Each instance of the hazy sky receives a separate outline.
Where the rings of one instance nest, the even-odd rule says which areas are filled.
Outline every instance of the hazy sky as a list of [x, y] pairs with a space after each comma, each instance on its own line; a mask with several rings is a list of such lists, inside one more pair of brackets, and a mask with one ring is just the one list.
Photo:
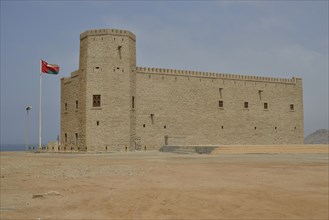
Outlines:
[[37, 1], [1, 1], [1, 144], [14, 144], [25, 143], [26, 105], [33, 106], [29, 116], [30, 122], [30, 143], [38, 143], [39, 107], [39, 58], [60, 65], [61, 69], [59, 76], [47, 75], [43, 77], [43, 144], [56, 139], [60, 126], [60, 78], [66, 76], [78, 68], [79, 42], [79, 34], [87, 29], [110, 28], [131, 30], [137, 37], [137, 65], [142, 66], [180, 69], [290, 78], [294, 76], [303, 78], [305, 133], [306, 135], [320, 128], [328, 128], [328, 1], [232, 1], [182, 2], [163, 1], [159, 2], [141, 1], [110, 2], [106, 1], [53, 1], [49, 2]]

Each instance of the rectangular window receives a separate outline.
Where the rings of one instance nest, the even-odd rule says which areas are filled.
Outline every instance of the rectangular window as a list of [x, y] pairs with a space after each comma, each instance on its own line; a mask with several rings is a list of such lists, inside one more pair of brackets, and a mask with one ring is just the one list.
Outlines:
[[294, 104], [290, 104], [290, 110], [292, 110], [293, 112], [294, 108]]
[[66, 112], [68, 108], [67, 107], [67, 103], [65, 103], [65, 110]]
[[67, 143], [67, 133], [65, 133], [64, 135], [65, 139], [64, 137], [65, 143]]
[[78, 144], [78, 133], [75, 133], [75, 142], [77, 146]]
[[78, 101], [77, 99], [75, 105], [76, 103], [76, 109], [78, 109]]
[[248, 108], [248, 102], [244, 102], [244, 108]]
[[135, 107], [135, 98], [136, 97], [132, 96], [132, 109], [136, 108]]
[[100, 107], [101, 105], [101, 95], [93, 95], [93, 107]]
[[222, 108], [223, 108], [223, 101], [221, 100], [219, 100], [219, 107]]
[[266, 109], [267, 111], [268, 107], [268, 103], [264, 103], [264, 109]]

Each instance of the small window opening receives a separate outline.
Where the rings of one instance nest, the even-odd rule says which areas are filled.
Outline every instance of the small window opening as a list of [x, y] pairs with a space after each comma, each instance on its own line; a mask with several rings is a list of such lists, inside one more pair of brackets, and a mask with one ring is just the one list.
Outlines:
[[150, 115], [152, 124], [154, 124], [154, 114], [152, 112]]
[[267, 111], [268, 107], [268, 103], [264, 103], [264, 109], [266, 109]]
[[290, 104], [290, 110], [294, 110], [294, 104]]
[[219, 107], [222, 108], [223, 108], [223, 101], [221, 100], [219, 100]]
[[96, 68], [95, 66], [95, 69], [99, 69], [98, 65]]
[[143, 125], [144, 129], [146, 125], [144, 123]]
[[118, 71], [120, 68], [121, 67], [117, 67]]
[[224, 126], [221, 126], [221, 129], [224, 129]]
[[65, 103], [65, 111], [67, 111], [68, 107], [67, 103]]
[[296, 130], [296, 127], [293, 128]]
[[254, 130], [258, 129], [256, 128], [258, 127], [254, 127]]
[[164, 125], [164, 129], [166, 129], [166, 125]]
[[64, 134], [64, 140], [66, 144], [67, 142], [67, 133]]
[[275, 127], [275, 130], [277, 130], [277, 127]]
[[78, 145], [78, 133], [75, 133], [75, 144]]
[[77, 99], [75, 103], [76, 105], [76, 109], [78, 109], [78, 101]]
[[135, 107], [135, 98], [136, 97], [132, 96], [132, 109], [136, 108]]
[[122, 46], [118, 46], [118, 51], [119, 59], [121, 60], [122, 59], [121, 52]]
[[248, 106], [248, 102], [244, 102], [244, 108], [246, 108], [247, 110]]
[[97, 126], [99, 126], [99, 121], [96, 122]]
[[100, 107], [101, 105], [101, 95], [93, 95], [93, 107]]
[[259, 98], [261, 101], [262, 99], [262, 94], [263, 90], [258, 90]]
[[223, 88], [219, 88], [220, 99], [221, 97], [222, 99], [222, 92]]

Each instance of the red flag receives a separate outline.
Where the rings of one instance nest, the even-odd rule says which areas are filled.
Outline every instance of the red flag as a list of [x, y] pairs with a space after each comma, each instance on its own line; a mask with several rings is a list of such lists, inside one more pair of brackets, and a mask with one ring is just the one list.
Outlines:
[[41, 61], [41, 72], [43, 73], [52, 74], [56, 74], [54, 75], [58, 74], [60, 69], [58, 65], [54, 64], [48, 64], [46, 61], [42, 60]]

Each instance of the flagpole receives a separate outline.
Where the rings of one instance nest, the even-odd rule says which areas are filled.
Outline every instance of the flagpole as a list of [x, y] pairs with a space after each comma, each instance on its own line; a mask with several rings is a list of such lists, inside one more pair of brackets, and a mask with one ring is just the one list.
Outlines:
[[42, 66], [41, 59], [40, 60], [40, 74], [39, 78], [40, 84], [40, 97], [39, 104], [40, 102], [39, 111], [39, 150], [41, 150], [42, 144], [42, 69], [41, 71]]

